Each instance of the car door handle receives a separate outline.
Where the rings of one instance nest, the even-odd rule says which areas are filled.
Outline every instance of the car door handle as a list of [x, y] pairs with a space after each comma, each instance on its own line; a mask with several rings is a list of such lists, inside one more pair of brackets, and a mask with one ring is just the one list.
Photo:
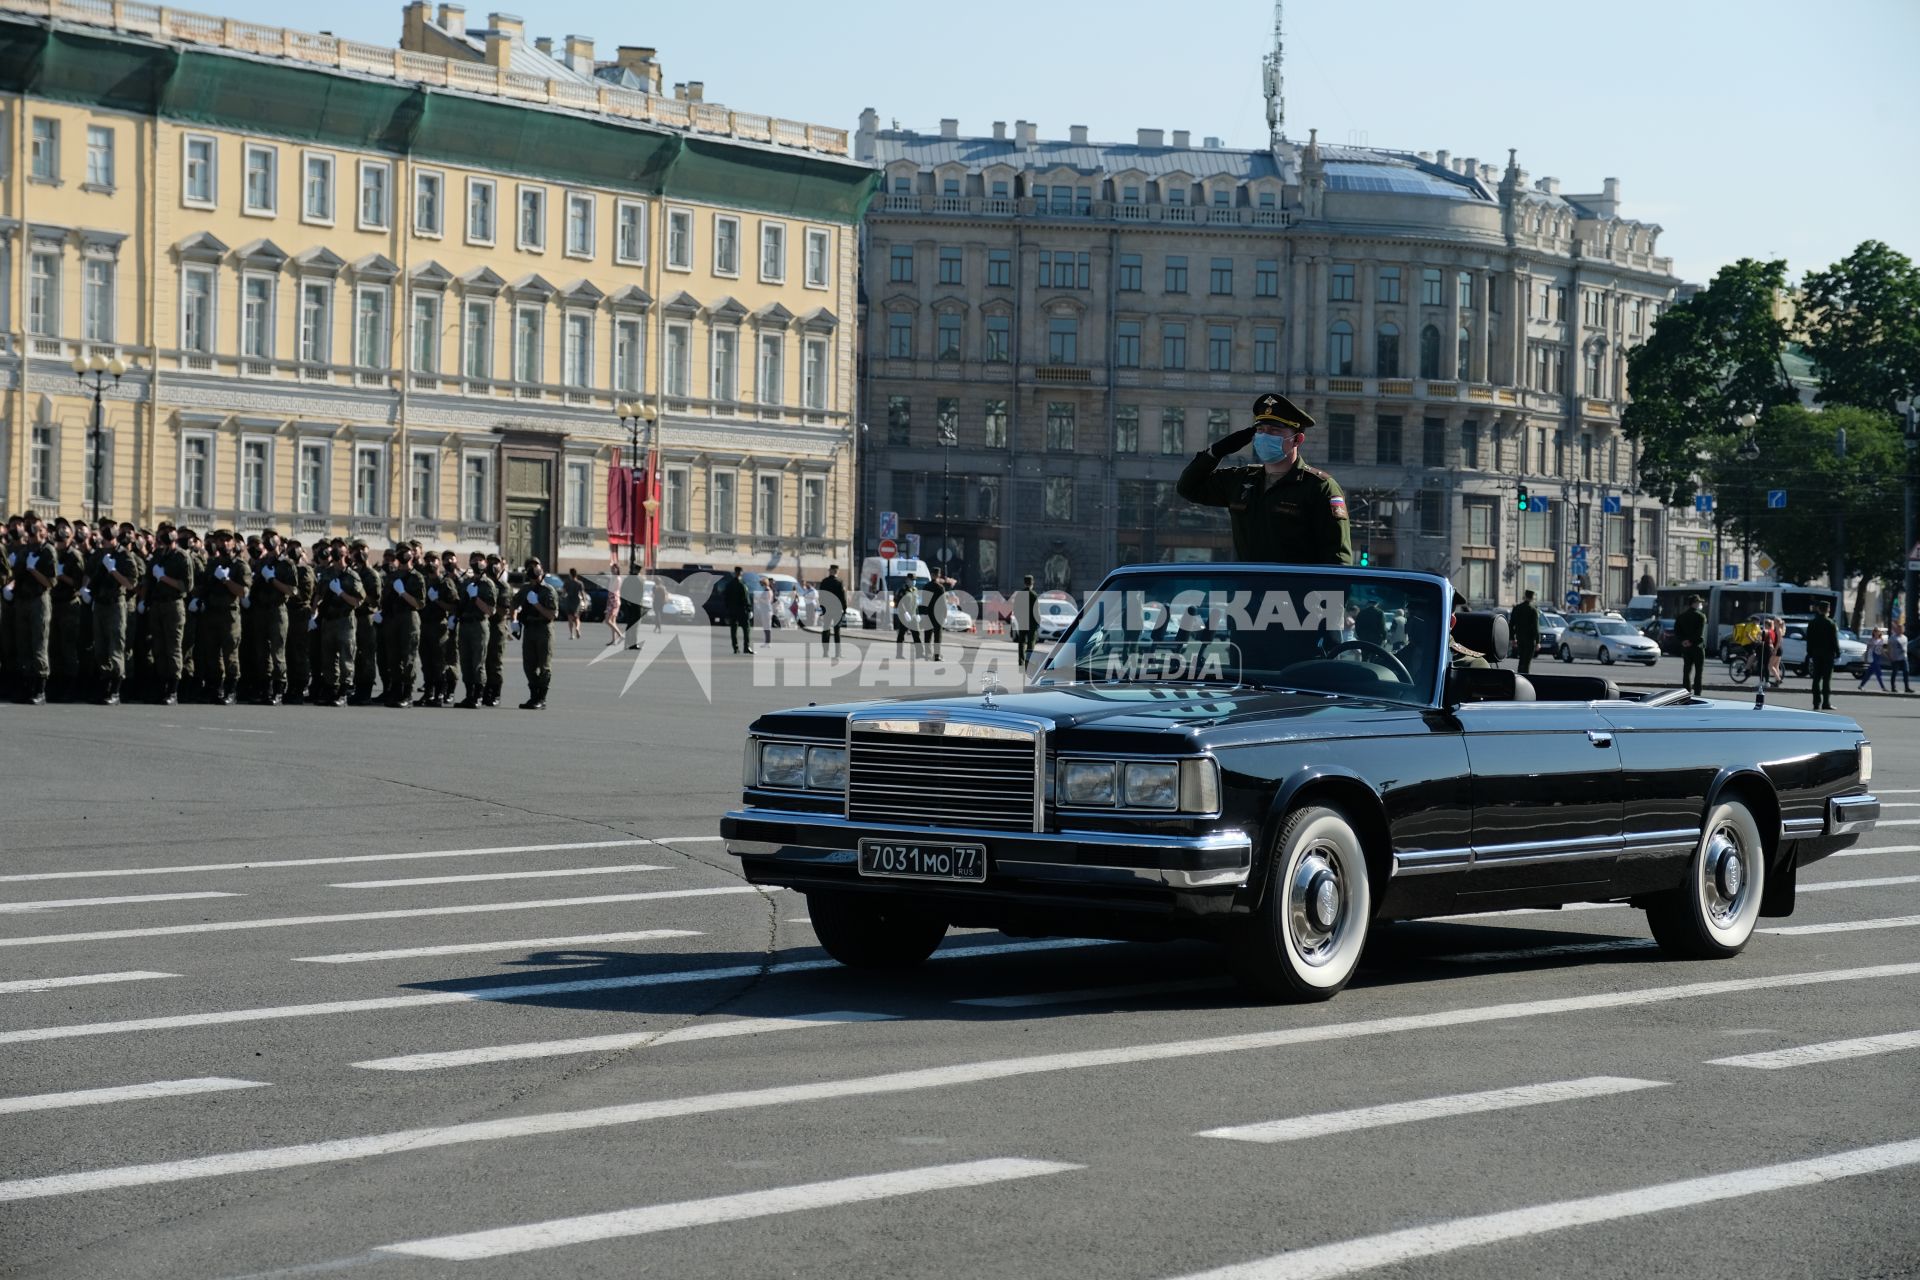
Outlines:
[[1592, 746], [1603, 749], [1613, 746], [1613, 734], [1608, 731], [1588, 730], [1587, 735]]

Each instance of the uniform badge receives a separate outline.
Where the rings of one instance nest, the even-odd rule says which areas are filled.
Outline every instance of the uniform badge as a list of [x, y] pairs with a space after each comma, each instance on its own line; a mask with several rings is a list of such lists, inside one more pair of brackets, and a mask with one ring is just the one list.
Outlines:
[[1334, 495], [1329, 498], [1329, 505], [1334, 518], [1341, 520], [1349, 519], [1344, 496]]

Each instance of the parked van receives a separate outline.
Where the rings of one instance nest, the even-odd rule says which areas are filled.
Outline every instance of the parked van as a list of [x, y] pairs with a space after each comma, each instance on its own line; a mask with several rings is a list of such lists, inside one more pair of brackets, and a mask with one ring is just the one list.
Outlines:
[[874, 629], [882, 625], [890, 612], [895, 594], [909, 581], [922, 590], [931, 585], [931, 575], [924, 559], [897, 556], [890, 559], [871, 555], [863, 561], [850, 606], [859, 616], [861, 626], [866, 629]]
[[1839, 594], [1828, 589], [1767, 582], [1732, 582], [1698, 582], [1662, 588], [1656, 595], [1656, 611], [1660, 625], [1659, 641], [1668, 652], [1676, 652], [1672, 638], [1674, 620], [1686, 609], [1685, 599], [1692, 594], [1701, 596], [1706, 617], [1706, 651], [1725, 661], [1732, 651], [1732, 628], [1756, 613], [1804, 620], [1812, 614], [1814, 601], [1822, 599], [1829, 601], [1836, 622], [1841, 616], [1842, 601]]

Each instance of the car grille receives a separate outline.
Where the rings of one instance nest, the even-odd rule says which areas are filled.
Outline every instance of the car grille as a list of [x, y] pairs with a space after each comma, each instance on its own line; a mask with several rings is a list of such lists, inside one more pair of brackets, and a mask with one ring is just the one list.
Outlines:
[[1017, 737], [998, 729], [993, 737], [969, 736], [970, 725], [943, 723], [944, 732], [932, 732], [933, 725], [894, 720], [885, 730], [853, 724], [850, 736], [848, 819], [912, 827], [979, 827], [1026, 831], [1037, 830], [1038, 753], [1043, 749], [1038, 731], [1020, 731]]

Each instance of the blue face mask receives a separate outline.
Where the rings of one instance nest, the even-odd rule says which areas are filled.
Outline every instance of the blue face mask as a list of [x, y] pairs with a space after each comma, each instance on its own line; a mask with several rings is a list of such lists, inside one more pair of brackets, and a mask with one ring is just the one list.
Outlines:
[[1288, 456], [1292, 446], [1292, 438], [1262, 433], [1257, 433], [1253, 440], [1253, 452], [1256, 459], [1262, 463], [1282, 461]]

